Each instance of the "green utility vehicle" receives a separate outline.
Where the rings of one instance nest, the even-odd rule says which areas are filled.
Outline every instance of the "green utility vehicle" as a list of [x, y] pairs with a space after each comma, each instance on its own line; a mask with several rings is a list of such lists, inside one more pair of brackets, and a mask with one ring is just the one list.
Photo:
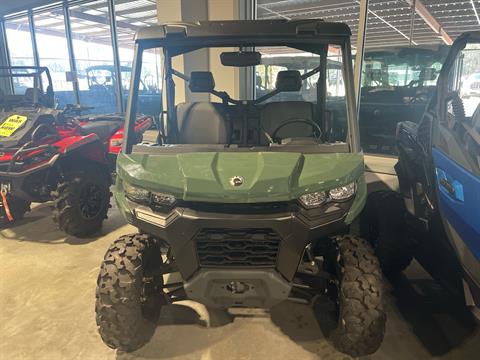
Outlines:
[[[285, 300], [309, 303], [321, 296], [324, 322], [326, 334], [339, 350], [354, 356], [370, 354], [378, 350], [384, 335], [386, 318], [383, 303], [383, 285], [378, 261], [367, 242], [351, 233], [350, 227], [363, 208], [366, 197], [363, 156], [360, 147], [351, 66], [350, 30], [347, 25], [316, 20], [288, 21], [214, 21], [154, 26], [138, 31], [123, 150], [118, 159], [115, 198], [124, 217], [141, 232], [122, 236], [110, 246], [101, 265], [96, 296], [96, 318], [100, 334], [108, 346], [127, 351], [138, 349], [152, 337], [162, 306], [185, 299], [196, 300], [209, 308], [254, 307], [269, 308]], [[161, 52], [163, 65], [165, 114], [156, 143], [136, 143], [134, 127], [144, 51], [154, 48]], [[297, 70], [279, 71], [274, 90], [254, 99], [255, 66], [261, 66], [263, 55], [286, 54], [317, 58], [317, 66], [302, 74]], [[329, 54], [340, 55], [345, 95], [327, 99], [327, 58]], [[317, 78], [315, 102], [298, 100], [305, 79]], [[193, 63], [193, 71], [184, 75], [180, 66]]]

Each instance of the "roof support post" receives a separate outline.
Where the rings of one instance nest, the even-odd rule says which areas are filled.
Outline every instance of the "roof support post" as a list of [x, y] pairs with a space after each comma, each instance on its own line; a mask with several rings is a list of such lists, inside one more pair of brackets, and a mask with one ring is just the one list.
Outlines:
[[454, 42], [452, 39], [435, 18], [428, 10], [423, 3], [419, 0], [405, 0], [410, 6], [414, 7], [416, 12], [434, 32], [439, 35], [446, 45], [450, 45]]
[[117, 110], [120, 114], [124, 112], [124, 108], [123, 93], [121, 68], [119, 52], [118, 47], [118, 40], [116, 24], [115, 7], [114, 0], [108, 0], [108, 12], [110, 28], [111, 41], [113, 54], [114, 66], [115, 71], [114, 74], [116, 101]]
[[360, 2], [359, 21], [357, 37], [357, 42], [354, 74], [355, 94], [357, 110], [358, 115], [360, 101], [361, 91], [361, 78], [363, 63], [365, 49], [366, 31], [367, 30], [368, 12], [369, 0], [361, 0]]

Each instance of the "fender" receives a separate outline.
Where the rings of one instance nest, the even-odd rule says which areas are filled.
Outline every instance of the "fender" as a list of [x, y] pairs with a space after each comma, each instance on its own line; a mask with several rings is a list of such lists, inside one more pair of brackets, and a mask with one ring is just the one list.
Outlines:
[[75, 156], [93, 161], [103, 164], [107, 164], [107, 159], [105, 154], [104, 145], [96, 134], [90, 134], [85, 136], [74, 136], [67, 138], [63, 139], [55, 145], [60, 147], [60, 150], [63, 155], [75, 155]]

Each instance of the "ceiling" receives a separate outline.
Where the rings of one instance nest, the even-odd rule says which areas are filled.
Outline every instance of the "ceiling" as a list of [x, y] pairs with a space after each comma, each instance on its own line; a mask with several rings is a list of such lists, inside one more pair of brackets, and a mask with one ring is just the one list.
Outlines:
[[[411, 45], [440, 44], [444, 42], [419, 14], [413, 12], [407, 0], [370, 0], [366, 43], [368, 48], [409, 45], [411, 36]], [[353, 33], [352, 42], [355, 47], [358, 26], [359, 12], [359, 0], [257, 0], [257, 17], [261, 19], [284, 18], [288, 19], [321, 18], [327, 21], [338, 21], [347, 23], [351, 28]], [[480, 0], [416, 0], [422, 2], [426, 9], [453, 40], [463, 31], [480, 30]], [[105, 0], [98, 1], [72, 6], [70, 13], [73, 38], [100, 43], [110, 43], [110, 35], [107, 4]], [[141, 27], [157, 23], [157, 0], [115, 0], [119, 47], [131, 47], [134, 33]], [[36, 29], [38, 33], [64, 36], [63, 9], [59, 8], [40, 13], [35, 16]], [[28, 30], [27, 16], [6, 21], [6, 27]], [[46, 2], [31, 0], [16, 0], [17, 4]], [[412, 15], [413, 14], [413, 30], [411, 33]]]
[[[359, 1], [353, 0], [257, 0], [257, 18], [262, 19], [284, 18], [288, 19], [321, 18], [327, 21], [337, 21], [347, 23], [351, 28], [353, 33], [352, 42], [355, 46], [358, 27], [359, 12], [360, 10]], [[366, 48], [390, 46], [401, 46], [410, 44], [412, 17], [412, 6], [405, 0], [370, 0], [367, 28]], [[458, 35], [465, 31], [480, 30], [480, 0], [416, 0], [422, 2], [427, 10], [437, 21], [451, 38], [455, 39]], [[420, 15], [415, 12], [413, 24], [412, 45], [440, 44], [444, 41], [438, 36]]]
[[41, 6], [50, 3], [54, 2], [59, 0], [21, 0], [9, 1], [3, 0], [5, 1], [0, 1], [0, 16], [1, 16], [19, 11], [33, 7]]
[[[107, 1], [103, 0], [96, 1], [74, 5], [70, 6], [70, 18], [73, 38], [92, 42], [110, 44], [110, 32]], [[135, 33], [139, 28], [151, 25], [157, 23], [156, 9], [156, 0], [115, 0], [115, 9], [117, 25], [117, 31], [118, 43], [120, 47], [133, 47], [132, 39]], [[63, 10], [61, 6], [50, 8], [46, 11], [38, 11], [34, 17], [35, 28], [37, 33], [42, 34], [64, 36], [65, 33], [64, 24]], [[28, 19], [26, 15], [19, 17], [17, 13], [15, 18], [7, 19], [5, 27], [9, 28], [28, 31]]]

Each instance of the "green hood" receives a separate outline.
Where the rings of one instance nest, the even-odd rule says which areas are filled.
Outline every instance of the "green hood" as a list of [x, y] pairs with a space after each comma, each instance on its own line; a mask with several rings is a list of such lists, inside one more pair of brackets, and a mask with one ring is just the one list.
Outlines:
[[[117, 171], [120, 183], [124, 181], [147, 189], [171, 194], [186, 201], [200, 201], [242, 203], [285, 201], [297, 198], [306, 193], [331, 189], [357, 180], [364, 173], [363, 153], [306, 154], [279, 152], [202, 152], [172, 155], [120, 154], [117, 161]], [[241, 186], [232, 186], [231, 179], [236, 176], [240, 176], [245, 180]]]

